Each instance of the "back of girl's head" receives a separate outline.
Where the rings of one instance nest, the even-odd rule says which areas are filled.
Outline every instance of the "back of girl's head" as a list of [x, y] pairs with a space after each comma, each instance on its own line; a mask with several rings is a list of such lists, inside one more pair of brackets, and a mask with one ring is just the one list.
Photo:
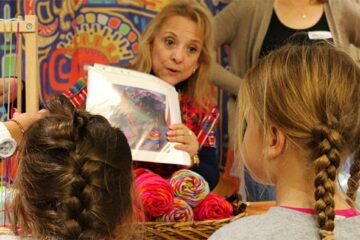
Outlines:
[[132, 183], [131, 151], [124, 135], [119, 129], [111, 127], [108, 121], [102, 116], [90, 114], [84, 111], [74, 109], [67, 99], [61, 98], [56, 101], [50, 102], [47, 106], [52, 115], [34, 124], [25, 134], [20, 149], [20, 160], [17, 178], [15, 182], [15, 197], [14, 201], [15, 213], [15, 223], [19, 223], [26, 233], [30, 233], [37, 239], [102, 239], [106, 237], [112, 238], [115, 231], [123, 227], [122, 235], [129, 231], [128, 222], [132, 215], [130, 190]]
[[244, 116], [249, 108], [254, 112], [265, 133], [269, 124], [273, 124], [284, 132], [289, 142], [302, 150], [307, 157], [307, 162], [303, 165], [314, 171], [315, 179], [314, 181], [317, 219], [320, 229], [326, 231], [334, 231], [334, 193], [336, 186], [335, 182], [339, 167], [347, 155], [354, 154], [354, 160], [350, 173], [348, 196], [351, 203], [355, 201], [355, 195], [360, 177], [360, 158], [359, 154], [360, 138], [360, 70], [354, 61], [345, 53], [326, 43], [315, 43], [317, 44], [293, 45], [287, 45], [271, 53], [249, 72], [241, 85], [239, 93], [239, 143], [243, 142]]
[[134, 68], [139, 71], [150, 73], [152, 69], [151, 52], [152, 44], [156, 35], [168, 18], [175, 16], [179, 16], [187, 18], [198, 24], [198, 25], [203, 32], [203, 45], [199, 60], [200, 64], [199, 67], [194, 74], [190, 77], [187, 89], [185, 90], [192, 96], [194, 96], [197, 101], [202, 104], [203, 99], [208, 97], [208, 89], [206, 86], [211, 74], [211, 70], [214, 59], [214, 50], [213, 22], [213, 18], [209, 10], [203, 4], [193, 0], [177, 0], [171, 2], [162, 9], [150, 22], [142, 34], [142, 38], [140, 42], [139, 52], [135, 60]]

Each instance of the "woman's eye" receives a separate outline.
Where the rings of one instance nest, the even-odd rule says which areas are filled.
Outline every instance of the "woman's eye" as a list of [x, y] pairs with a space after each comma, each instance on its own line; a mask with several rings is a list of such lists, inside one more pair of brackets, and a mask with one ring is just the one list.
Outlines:
[[198, 48], [194, 47], [189, 47], [188, 52], [189, 50], [189, 53], [193, 54], [198, 52]]
[[166, 38], [164, 41], [165, 45], [167, 46], [171, 46], [175, 43], [174, 42], [171, 38]]

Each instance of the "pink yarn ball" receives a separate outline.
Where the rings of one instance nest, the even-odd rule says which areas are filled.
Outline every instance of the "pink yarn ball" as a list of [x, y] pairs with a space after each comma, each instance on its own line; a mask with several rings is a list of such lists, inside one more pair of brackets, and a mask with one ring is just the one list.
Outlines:
[[194, 214], [195, 220], [201, 221], [203, 220], [218, 219], [216, 220], [227, 218], [231, 216], [233, 211], [233, 208], [231, 204], [222, 197], [214, 193], [211, 193], [207, 195], [207, 196], [197, 207], [192, 210], [194, 210]]
[[[164, 179], [148, 170], [140, 169], [136, 169], [134, 173], [135, 173], [135, 182], [134, 180], [135, 192], [134, 201], [138, 208], [142, 208], [147, 216], [158, 217], [166, 213], [170, 209], [172, 204], [174, 200], [174, 192], [170, 184]], [[138, 204], [142, 204], [142, 206]]]

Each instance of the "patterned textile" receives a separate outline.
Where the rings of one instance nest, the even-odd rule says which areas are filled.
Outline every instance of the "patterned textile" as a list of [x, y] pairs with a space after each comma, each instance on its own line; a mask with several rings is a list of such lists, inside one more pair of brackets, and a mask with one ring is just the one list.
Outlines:
[[180, 104], [182, 116], [182, 122], [196, 134], [201, 147], [203, 146], [210, 147], [216, 147], [215, 127], [216, 127], [219, 115], [219, 111], [216, 107], [215, 103], [209, 103], [208, 106], [209, 112], [204, 111], [196, 104], [194, 100], [185, 94], [181, 93], [180, 96]]
[[85, 105], [87, 93], [87, 88], [86, 84], [83, 80], [79, 80], [76, 84], [69, 89], [64, 91], [63, 94], [65, 96], [69, 99], [76, 108], [81, 109], [85, 109], [86, 106]]
[[[52, 0], [0, 0], [0, 18], [4, 19], [15, 18], [16, 16], [37, 15], [39, 34], [38, 43], [39, 49], [38, 53], [41, 87], [41, 93], [44, 99], [50, 99], [54, 94], [59, 94], [68, 89], [81, 79], [87, 80], [87, 66], [97, 63], [119, 66], [129, 64], [134, 58], [139, 49], [138, 41], [141, 34], [151, 19], [172, 0]], [[15, 37], [11, 45], [8, 37], [0, 37], [0, 43], [1, 49], [0, 56], [8, 65], [15, 56]], [[198, 0], [208, 6], [213, 14], [221, 10], [228, 0]], [[0, 76], [11, 75], [10, 68], [2, 67]]]

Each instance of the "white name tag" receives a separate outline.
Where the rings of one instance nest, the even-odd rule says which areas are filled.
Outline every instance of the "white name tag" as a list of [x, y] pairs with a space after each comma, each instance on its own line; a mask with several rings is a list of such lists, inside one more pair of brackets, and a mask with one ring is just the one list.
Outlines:
[[309, 39], [313, 40], [328, 39], [332, 39], [332, 35], [330, 31], [309, 31], [308, 34]]

